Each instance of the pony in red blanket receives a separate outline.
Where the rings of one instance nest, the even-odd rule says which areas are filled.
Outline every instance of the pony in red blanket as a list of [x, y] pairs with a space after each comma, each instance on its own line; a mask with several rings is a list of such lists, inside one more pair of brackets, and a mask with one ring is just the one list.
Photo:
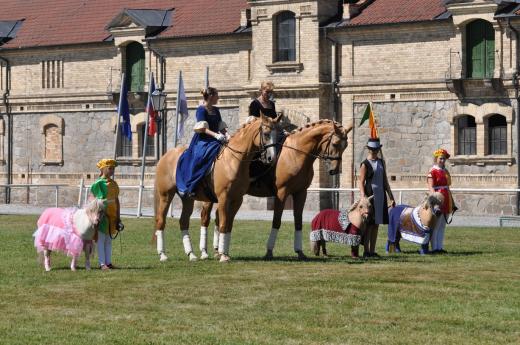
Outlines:
[[312, 252], [319, 257], [320, 247], [325, 258], [327, 257], [326, 242], [342, 243], [351, 246], [351, 256], [356, 259], [359, 255], [359, 247], [368, 217], [372, 210], [370, 202], [373, 196], [366, 198], [362, 198], [358, 200], [351, 206], [349, 210], [342, 210], [326, 209], [319, 212], [313, 219], [311, 223], [311, 231], [310, 236]]
[[51, 267], [50, 256], [52, 251], [58, 251], [72, 257], [70, 267], [72, 271], [76, 271], [76, 265], [77, 259], [83, 250], [85, 253], [85, 269], [90, 270], [90, 255], [92, 251], [92, 241], [96, 231], [96, 227], [104, 215], [105, 206], [104, 200], [98, 199], [93, 199], [83, 209], [73, 208], [49, 208], [44, 211], [37, 222], [38, 227], [33, 235], [34, 239], [34, 244], [38, 252], [44, 254], [44, 267], [46, 271], [50, 271]]

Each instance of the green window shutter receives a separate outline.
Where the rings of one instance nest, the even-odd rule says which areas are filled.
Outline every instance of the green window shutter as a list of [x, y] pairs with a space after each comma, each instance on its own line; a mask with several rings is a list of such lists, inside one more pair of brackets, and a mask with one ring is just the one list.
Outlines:
[[145, 69], [145, 54], [142, 45], [136, 42], [132, 42], [126, 46], [126, 74], [128, 77], [126, 78], [129, 89], [129, 91], [138, 92], [144, 91]]
[[485, 53], [486, 62], [485, 69], [485, 78], [492, 78], [494, 73], [495, 59], [495, 51], [494, 30], [490, 24], [485, 33], [485, 44], [486, 42]]
[[494, 30], [492, 26], [489, 22], [480, 19], [472, 22], [467, 26], [467, 43], [466, 47], [467, 59], [467, 76], [470, 78], [492, 78], [494, 69], [494, 50], [495, 46], [494, 41]]

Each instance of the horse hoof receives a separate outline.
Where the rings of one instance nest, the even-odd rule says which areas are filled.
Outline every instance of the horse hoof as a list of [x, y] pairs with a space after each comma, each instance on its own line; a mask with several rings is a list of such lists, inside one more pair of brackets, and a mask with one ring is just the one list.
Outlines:
[[206, 253], [205, 251], [201, 253], [200, 260], [205, 260], [209, 258], [209, 254], [208, 256], [207, 251]]
[[219, 262], [222, 263], [227, 263], [231, 261], [229, 260], [231, 260], [229, 256], [224, 254], [222, 254], [221, 253]]
[[90, 269], [91, 271], [91, 266], [90, 262], [86, 262], [85, 265], [85, 270], [89, 271]]
[[297, 252], [298, 258], [298, 260], [303, 261], [307, 260], [308, 259], [306, 255], [301, 251], [299, 251]]
[[159, 254], [160, 258], [160, 262], [164, 262], [168, 260], [168, 257], [163, 253], [161, 253]]
[[273, 252], [270, 250], [268, 250], [264, 256], [263, 259], [267, 261], [273, 260]]
[[190, 262], [194, 262], [198, 260], [198, 259], [192, 251], [189, 255], [189, 260]]
[[51, 271], [51, 267], [49, 266], [45, 266], [45, 271], [47, 272]]
[[71, 271], [76, 271], [76, 267], [75, 266], [71, 266]]

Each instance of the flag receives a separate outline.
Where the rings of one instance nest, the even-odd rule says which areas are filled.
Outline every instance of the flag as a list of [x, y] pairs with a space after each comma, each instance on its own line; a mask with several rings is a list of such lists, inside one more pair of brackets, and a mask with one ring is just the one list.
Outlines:
[[157, 132], [157, 126], [156, 121], [158, 113], [153, 107], [152, 98], [152, 94], [155, 90], [155, 86], [153, 74], [151, 74], [149, 89], [148, 95], [148, 99], [146, 109], [146, 111], [149, 117], [148, 135], [150, 136], [154, 136]]
[[369, 103], [366, 108], [361, 120], [359, 127], [368, 119], [369, 121], [370, 134], [370, 138], [378, 138], [378, 133], [374, 116], [374, 114], [371, 103]]
[[130, 114], [128, 101], [127, 96], [128, 91], [128, 87], [126, 84], [126, 80], [127, 79], [123, 78], [121, 87], [120, 92], [120, 97], [118, 111], [118, 117], [122, 117], [120, 125], [121, 127], [121, 133], [130, 140], [132, 140], [132, 135], [130, 119]]
[[184, 123], [186, 119], [189, 115], [187, 103], [187, 100], [183, 83], [182, 75], [179, 75], [179, 79], [178, 92], [179, 98], [177, 101], [177, 111], [180, 116], [177, 131], [177, 137], [182, 139], [184, 128]]

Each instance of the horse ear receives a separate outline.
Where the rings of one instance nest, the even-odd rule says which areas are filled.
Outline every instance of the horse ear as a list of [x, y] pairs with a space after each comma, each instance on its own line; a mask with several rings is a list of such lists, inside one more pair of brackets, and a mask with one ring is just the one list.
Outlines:
[[372, 201], [372, 200], [374, 197], [374, 195], [371, 196], [367, 198], [369, 200], [367, 201]]
[[273, 121], [273, 122], [278, 123], [280, 122], [283, 116], [284, 115], [280, 113]]

